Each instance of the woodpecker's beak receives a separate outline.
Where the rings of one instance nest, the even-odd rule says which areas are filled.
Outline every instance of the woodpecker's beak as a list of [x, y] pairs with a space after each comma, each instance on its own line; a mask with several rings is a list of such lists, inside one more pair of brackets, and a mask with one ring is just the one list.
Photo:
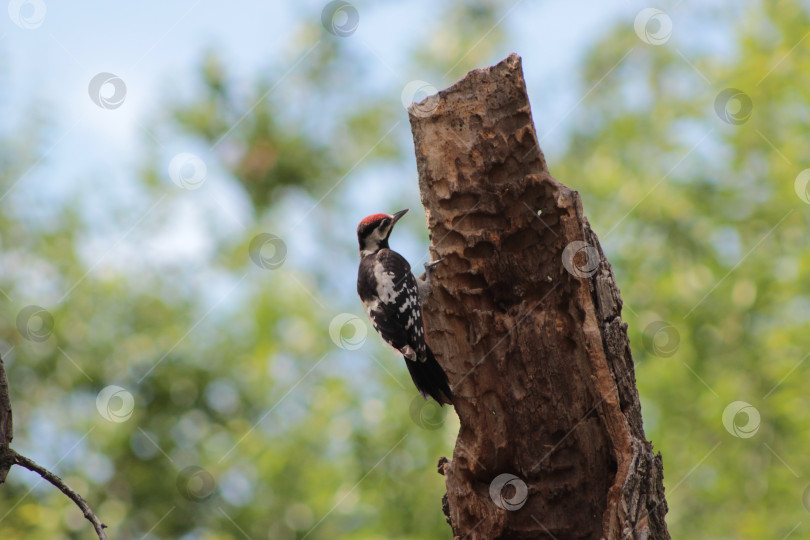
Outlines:
[[409, 209], [405, 209], [400, 211], [393, 214], [391, 227], [403, 216], [407, 213]]

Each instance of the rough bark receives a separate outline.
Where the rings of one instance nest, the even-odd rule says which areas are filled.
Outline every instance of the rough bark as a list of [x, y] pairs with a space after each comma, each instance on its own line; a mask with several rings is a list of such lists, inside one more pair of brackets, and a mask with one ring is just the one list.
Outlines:
[[13, 423], [12, 412], [8, 382], [3, 363], [2, 358], [0, 358], [0, 484], [4, 483], [10, 469], [14, 462], [14, 459], [10, 451], [10, 444], [13, 438]]
[[579, 194], [551, 177], [538, 144], [519, 57], [513, 54], [494, 67], [470, 72], [460, 82], [409, 108], [421, 193], [431, 237], [432, 259], [446, 258], [431, 274], [431, 286], [424, 307], [429, 343], [450, 377], [461, 427], [452, 459], [439, 464], [446, 478], [448, 518], [455, 536], [473, 539], [521, 538], [586, 539], [668, 539], [662, 461], [645, 438], [626, 325], [621, 319], [622, 302], [610, 266], [583, 212]]

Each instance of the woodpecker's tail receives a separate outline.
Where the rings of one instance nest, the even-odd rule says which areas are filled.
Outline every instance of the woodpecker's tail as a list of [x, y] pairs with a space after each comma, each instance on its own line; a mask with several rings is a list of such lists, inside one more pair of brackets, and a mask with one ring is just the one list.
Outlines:
[[422, 396], [426, 399], [430, 396], [440, 404], [452, 404], [452, 394], [447, 376], [444, 371], [435, 358], [429, 347], [427, 349], [427, 357], [425, 361], [411, 361], [406, 359], [406, 364], [411, 375], [413, 382]]

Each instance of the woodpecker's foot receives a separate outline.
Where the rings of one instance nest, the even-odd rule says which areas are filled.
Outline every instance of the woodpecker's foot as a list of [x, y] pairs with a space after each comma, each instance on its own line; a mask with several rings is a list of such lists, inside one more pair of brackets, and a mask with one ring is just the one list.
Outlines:
[[424, 301], [428, 297], [431, 286], [430, 274], [433, 268], [444, 260], [444, 257], [436, 261], [424, 263], [425, 271], [417, 280], [417, 284], [420, 301]]
[[430, 274], [428, 273], [436, 266], [445, 260], [444, 256], [442, 258], [432, 262], [428, 262], [424, 263], [424, 266], [426, 274]]

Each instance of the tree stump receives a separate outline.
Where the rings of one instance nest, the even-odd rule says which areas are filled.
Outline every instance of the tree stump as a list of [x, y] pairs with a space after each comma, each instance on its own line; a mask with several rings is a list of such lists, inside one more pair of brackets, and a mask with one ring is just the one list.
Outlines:
[[626, 324], [621, 321], [621, 300], [611, 268], [583, 212], [580, 195], [550, 176], [535, 132], [519, 56], [513, 54], [496, 66], [471, 72], [453, 86], [409, 107], [423, 205], [426, 211], [433, 259], [446, 258], [431, 273], [431, 285], [423, 305], [429, 343], [450, 378], [461, 427], [452, 459], [439, 462], [448, 488], [444, 507], [455, 536], [473, 539], [668, 539], [662, 461], [645, 438]]

